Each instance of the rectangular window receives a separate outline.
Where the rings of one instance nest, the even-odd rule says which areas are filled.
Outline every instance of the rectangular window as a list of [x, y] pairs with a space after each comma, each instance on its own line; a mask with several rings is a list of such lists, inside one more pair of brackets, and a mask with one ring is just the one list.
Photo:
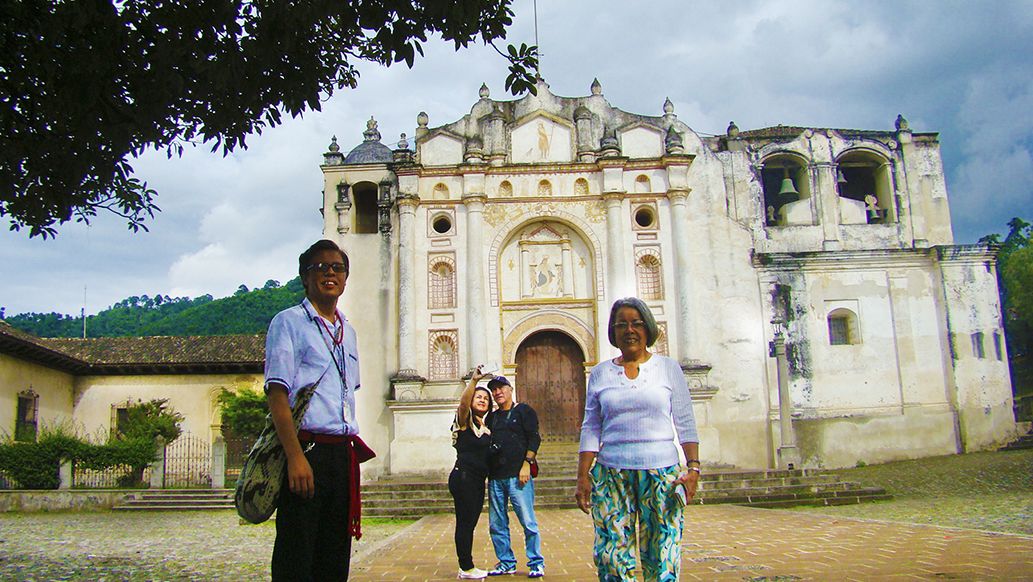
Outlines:
[[1003, 354], [1002, 337], [999, 331], [995, 331], [993, 335], [995, 352], [996, 357], [998, 361], [1003, 361]]
[[974, 356], [979, 359], [985, 359], [984, 340], [984, 334], [981, 332], [975, 332], [971, 334], [972, 350]]
[[35, 442], [38, 432], [37, 414], [38, 410], [38, 395], [30, 391], [18, 395], [17, 408], [17, 412], [14, 437], [16, 441], [29, 442]]
[[848, 319], [844, 317], [828, 317], [830, 345], [846, 345], [850, 344]]

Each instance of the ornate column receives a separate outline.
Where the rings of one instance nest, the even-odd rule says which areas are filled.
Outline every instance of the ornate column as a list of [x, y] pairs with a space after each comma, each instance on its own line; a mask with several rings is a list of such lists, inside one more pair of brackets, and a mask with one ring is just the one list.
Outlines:
[[487, 196], [482, 193], [470, 193], [463, 196], [462, 200], [467, 209], [466, 241], [467, 245], [466, 277], [467, 287], [467, 330], [465, 342], [467, 346], [468, 366], [474, 366], [486, 360], [486, 326], [485, 313], [487, 301], [485, 295], [483, 237], [483, 211]]
[[334, 206], [337, 213], [337, 230], [339, 234], [345, 234], [349, 232], [350, 228], [350, 221], [349, 212], [351, 208], [351, 201], [349, 195], [350, 184], [343, 180], [337, 185], [338, 199]]
[[606, 258], [608, 295], [607, 308], [616, 299], [627, 295], [627, 286], [625, 280], [625, 264], [624, 257], [626, 250], [623, 243], [621, 223], [621, 206], [625, 192], [608, 192], [603, 194], [603, 198], [606, 208], [607, 248], [607, 254]]
[[564, 297], [575, 297], [573, 272], [572, 253], [571, 244], [570, 240], [565, 239], [561, 241], [562, 265], [562, 275], [563, 291], [562, 293]]
[[675, 283], [677, 299], [678, 320], [677, 331], [677, 356], [680, 363], [685, 364], [691, 360], [691, 341], [696, 325], [690, 302], [693, 296], [688, 226], [689, 216], [687, 201], [689, 189], [668, 190], [668, 197], [671, 203], [672, 223], [672, 238], [675, 248]]
[[414, 247], [415, 225], [415, 212], [420, 200], [417, 196], [409, 194], [400, 194], [398, 198], [399, 226], [399, 370], [398, 376], [417, 376], [416, 347], [415, 297], [415, 252]]

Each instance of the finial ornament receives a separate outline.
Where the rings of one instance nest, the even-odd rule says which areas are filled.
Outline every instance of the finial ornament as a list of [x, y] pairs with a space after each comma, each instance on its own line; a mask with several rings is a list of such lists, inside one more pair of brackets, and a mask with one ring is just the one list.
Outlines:
[[487, 83], [482, 83], [482, 84], [479, 90], [479, 97], [482, 99], [488, 99], [490, 95], [490, 91], [486, 84]]
[[672, 101], [668, 98], [665, 98], [665, 101], [663, 105], [663, 109], [664, 113], [669, 115], [674, 113], [674, 105]]
[[409, 145], [407, 139], [406, 133], [400, 133], [400, 139], [397, 144], [398, 149], [408, 149]]
[[328, 151], [335, 153], [340, 151], [340, 147], [337, 142], [337, 137], [334, 135], [329, 146], [328, 147]]
[[899, 113], [895, 121], [895, 126], [898, 131], [909, 131], [909, 124], [907, 120], [902, 116], [903, 115]]
[[734, 121], [730, 121], [727, 130], [727, 137], [737, 137], [739, 133], [739, 129], [737, 125], [736, 125]]
[[590, 88], [591, 94], [597, 96], [602, 94], [602, 87], [598, 79], [594, 78]]
[[377, 128], [378, 124], [372, 115], [367, 122], [367, 129], [363, 133], [365, 141], [381, 141], [381, 135]]
[[429, 115], [425, 112], [421, 111], [417, 116], [417, 120], [418, 126], [422, 128], [426, 128], [429, 122]]

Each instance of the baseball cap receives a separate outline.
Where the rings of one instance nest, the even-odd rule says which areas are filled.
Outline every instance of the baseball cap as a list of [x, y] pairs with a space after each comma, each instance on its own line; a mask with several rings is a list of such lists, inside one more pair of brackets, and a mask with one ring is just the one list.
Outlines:
[[494, 377], [486, 384], [490, 390], [499, 385], [503, 385], [512, 386], [508, 379], [503, 376], [499, 375]]

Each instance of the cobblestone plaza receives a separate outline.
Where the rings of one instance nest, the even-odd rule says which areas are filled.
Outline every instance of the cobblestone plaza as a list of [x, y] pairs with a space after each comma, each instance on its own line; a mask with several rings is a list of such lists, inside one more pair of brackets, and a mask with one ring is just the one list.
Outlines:
[[[682, 580], [1033, 580], [1033, 537], [961, 529], [728, 506], [693, 506], [688, 509], [683, 550]], [[0, 515], [0, 580], [266, 580], [274, 532], [272, 525], [241, 525], [233, 511], [131, 513], [107, 512]], [[452, 543], [453, 516], [434, 515], [407, 526], [369, 528], [374, 532], [355, 545], [351, 580], [454, 580], [457, 568]], [[539, 512], [547, 577], [557, 580], [595, 580], [591, 558], [592, 530], [589, 518], [576, 510], [548, 510]], [[494, 564], [485, 522], [477, 529], [474, 560], [482, 567]], [[522, 563], [516, 579], [522, 579], [527, 567]]]

